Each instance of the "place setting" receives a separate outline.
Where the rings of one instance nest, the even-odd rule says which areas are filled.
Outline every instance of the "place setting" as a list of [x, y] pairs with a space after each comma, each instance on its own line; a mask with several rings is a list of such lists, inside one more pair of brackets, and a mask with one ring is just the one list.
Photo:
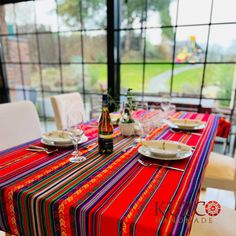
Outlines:
[[159, 166], [177, 171], [183, 172], [185, 170], [178, 168], [154, 162], [157, 160], [160, 161], [176, 161], [188, 158], [192, 156], [193, 152], [193, 148], [183, 143], [173, 141], [163, 140], [152, 140], [148, 141], [144, 140], [143, 142], [142, 140], [142, 146], [139, 147], [138, 152], [146, 159], [142, 158], [141, 157], [138, 161], [140, 164], [146, 167], [153, 166]]

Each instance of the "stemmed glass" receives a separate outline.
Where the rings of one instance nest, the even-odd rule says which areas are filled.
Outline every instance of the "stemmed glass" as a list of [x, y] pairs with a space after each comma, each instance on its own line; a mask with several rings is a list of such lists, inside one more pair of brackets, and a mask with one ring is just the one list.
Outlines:
[[74, 145], [74, 150], [72, 154], [74, 156], [69, 159], [71, 163], [77, 163], [82, 162], [86, 160], [86, 157], [81, 155], [80, 151], [79, 153], [78, 144], [80, 143], [81, 139], [83, 136], [84, 132], [82, 128], [84, 120], [83, 121], [83, 116], [81, 112], [78, 113], [72, 112], [67, 114], [67, 129], [69, 136], [71, 140]]
[[169, 95], [164, 95], [162, 98], [161, 105], [161, 109], [165, 112], [166, 112], [170, 109], [171, 103], [171, 99]]

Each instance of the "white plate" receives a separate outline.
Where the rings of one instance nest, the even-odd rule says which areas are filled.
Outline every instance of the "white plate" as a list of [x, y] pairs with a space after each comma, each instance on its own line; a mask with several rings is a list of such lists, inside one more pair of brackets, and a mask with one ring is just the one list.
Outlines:
[[187, 158], [191, 156], [192, 155], [192, 151], [184, 152], [182, 152], [175, 156], [171, 156], [167, 157], [166, 156], [162, 157], [164, 156], [159, 156], [155, 155], [152, 153], [147, 149], [143, 146], [141, 146], [138, 150], [139, 153], [147, 157], [159, 160], [179, 160]]
[[171, 128], [180, 130], [193, 131], [200, 130], [204, 128], [205, 128], [205, 122], [200, 121], [198, 120], [182, 119], [170, 119], [172, 120], [167, 120], [166, 122], [169, 126]]
[[[42, 143], [49, 146], [62, 147], [68, 147], [73, 145], [74, 144], [70, 141], [71, 142], [61, 143], [63, 142], [58, 142], [46, 140], [43, 137], [41, 140], [41, 144]], [[77, 143], [80, 144], [86, 142], [88, 139], [87, 135], [86, 137], [84, 134], [81, 138], [80, 142]]]
[[173, 141], [165, 140], [151, 140], [149, 141], [142, 141], [143, 146], [152, 154], [157, 156], [166, 157], [175, 157], [180, 154], [179, 153], [183, 152], [187, 152], [192, 151], [192, 147], [187, 145], [183, 143]]
[[71, 143], [71, 138], [70, 140], [69, 132], [62, 130], [55, 130], [57, 131], [53, 131], [45, 133], [44, 133], [42, 137], [44, 141], [50, 142], [63, 143], [63, 144], [67, 143]]

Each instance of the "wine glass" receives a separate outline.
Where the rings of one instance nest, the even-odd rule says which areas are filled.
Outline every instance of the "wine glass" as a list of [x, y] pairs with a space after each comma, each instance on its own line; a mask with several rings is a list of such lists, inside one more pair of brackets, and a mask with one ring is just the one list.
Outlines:
[[[83, 128], [83, 122], [84, 122], [82, 113], [80, 112], [71, 112], [67, 114], [67, 130], [72, 143], [74, 144], [74, 150], [72, 154], [74, 156], [69, 159], [71, 163], [77, 163], [82, 162], [86, 160], [86, 157], [81, 155], [80, 151], [79, 153], [78, 144], [80, 143], [81, 139], [83, 136], [84, 132], [82, 126]], [[76, 123], [77, 121], [77, 125], [75, 125]]]
[[171, 99], [169, 95], [164, 95], [162, 98], [161, 105], [161, 109], [165, 112], [166, 112], [170, 109], [171, 103]]

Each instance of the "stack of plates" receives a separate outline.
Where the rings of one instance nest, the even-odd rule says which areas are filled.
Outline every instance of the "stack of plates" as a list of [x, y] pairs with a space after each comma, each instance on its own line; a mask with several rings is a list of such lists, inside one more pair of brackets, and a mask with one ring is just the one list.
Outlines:
[[183, 119], [171, 119], [167, 121], [167, 123], [171, 128], [185, 130], [199, 130], [204, 128], [206, 123], [199, 120]]
[[192, 155], [192, 147], [182, 143], [172, 141], [162, 140], [152, 140], [150, 141], [143, 141], [142, 144], [143, 144], [139, 149], [139, 153], [143, 154], [142, 155], [156, 159], [167, 160], [177, 160], [186, 158]]
[[[48, 132], [44, 134], [43, 135], [41, 141], [44, 144], [51, 146], [65, 147], [69, 147], [69, 146], [73, 145], [69, 135], [69, 131], [57, 130], [55, 131]], [[79, 144], [82, 143], [86, 142], [88, 139], [88, 137], [84, 135], [83, 135], [80, 140]]]

